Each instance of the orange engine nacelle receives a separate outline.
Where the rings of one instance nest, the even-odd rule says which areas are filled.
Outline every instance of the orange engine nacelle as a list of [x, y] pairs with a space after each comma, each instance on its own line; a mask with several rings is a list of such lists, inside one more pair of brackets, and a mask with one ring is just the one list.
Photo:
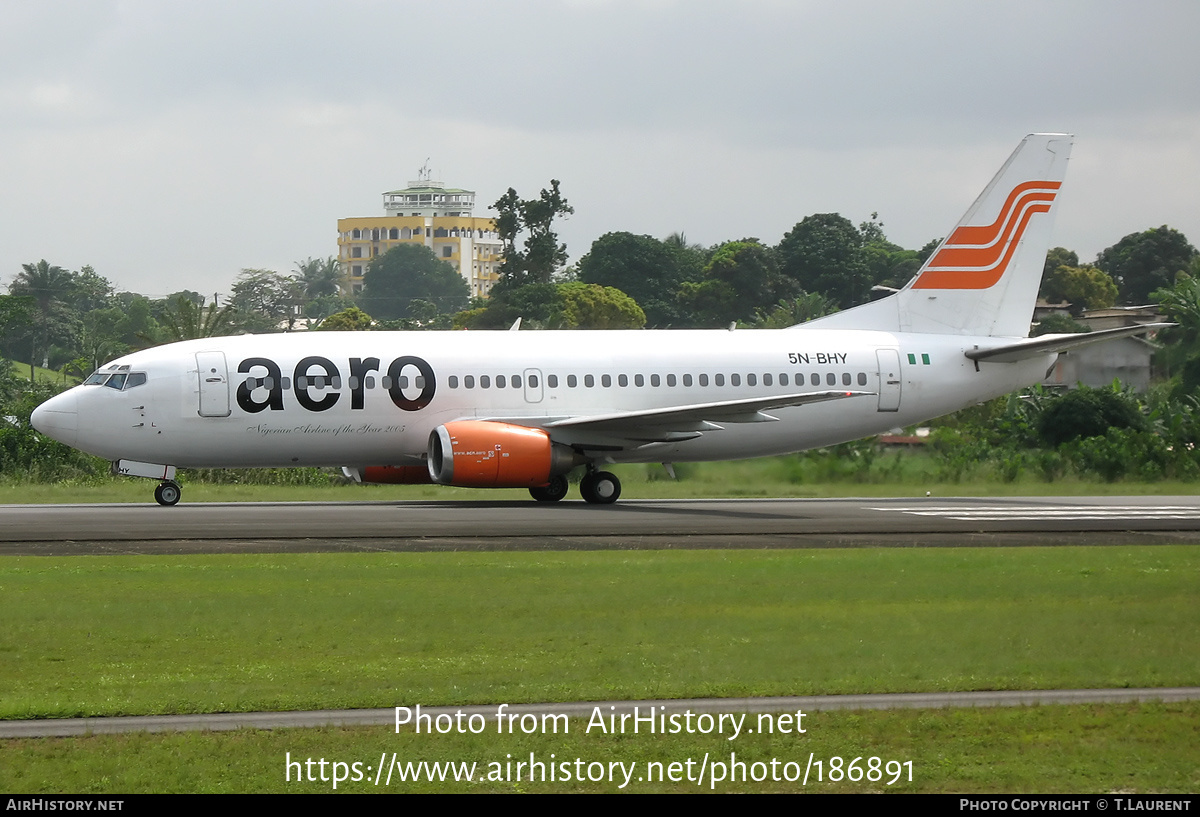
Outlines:
[[435, 483], [469, 487], [539, 487], [547, 485], [553, 476], [564, 474], [583, 461], [570, 447], [552, 442], [545, 430], [491, 421], [459, 421], [441, 425], [430, 433], [428, 451], [428, 475]]
[[354, 468], [347, 467], [342, 469], [345, 475], [357, 482], [377, 484], [429, 484], [431, 481], [428, 468], [423, 466], [366, 466]]

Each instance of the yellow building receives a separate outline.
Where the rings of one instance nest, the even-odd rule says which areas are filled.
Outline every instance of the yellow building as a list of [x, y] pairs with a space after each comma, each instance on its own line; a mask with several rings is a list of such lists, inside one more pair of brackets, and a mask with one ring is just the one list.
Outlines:
[[349, 292], [354, 295], [361, 291], [363, 275], [371, 260], [401, 243], [422, 243], [431, 249], [437, 257], [454, 265], [469, 286], [471, 295], [486, 297], [498, 276], [502, 246], [493, 219], [472, 217], [476, 194], [472, 191], [445, 187], [443, 183], [429, 179], [429, 172], [423, 168], [418, 181], [410, 181], [407, 188], [383, 193], [385, 216], [338, 219], [338, 256]]

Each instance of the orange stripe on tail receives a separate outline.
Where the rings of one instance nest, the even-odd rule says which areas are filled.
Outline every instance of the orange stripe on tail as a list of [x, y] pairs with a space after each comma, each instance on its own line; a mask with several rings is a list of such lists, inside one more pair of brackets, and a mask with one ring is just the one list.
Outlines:
[[917, 289], [986, 289], [996, 284], [1006, 271], [1033, 214], [1049, 212], [1061, 182], [1036, 181], [1021, 183], [1009, 194], [994, 223], [984, 226], [960, 226], [927, 263], [912, 288]]

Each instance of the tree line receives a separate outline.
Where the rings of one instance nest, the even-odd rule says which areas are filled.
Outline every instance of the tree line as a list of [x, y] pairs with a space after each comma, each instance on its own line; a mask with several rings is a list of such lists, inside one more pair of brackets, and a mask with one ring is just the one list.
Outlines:
[[[89, 266], [71, 272], [44, 260], [23, 264], [0, 297], [0, 357], [28, 364], [30, 381], [37, 367], [76, 378], [131, 350], [188, 338], [309, 328], [321, 330], [506, 328], [520, 317], [524, 328], [650, 328], [785, 327], [866, 302], [906, 283], [941, 241], [937, 238], [914, 250], [891, 243], [877, 214], [857, 225], [839, 214], [814, 214], [800, 221], [774, 246], [749, 237], [707, 246], [689, 242], [682, 231], [662, 238], [613, 231], [599, 237], [573, 266], [565, 266], [567, 251], [556, 235], [555, 222], [573, 212], [556, 179], [534, 199], [522, 199], [512, 188], [493, 205], [504, 253], [498, 281], [488, 300], [472, 299], [458, 271], [420, 244], [404, 244], [370, 261], [361, 293], [351, 297], [342, 290], [342, 271], [336, 258], [306, 259], [287, 274], [257, 269], [242, 270], [227, 298], [217, 299], [186, 289], [160, 299], [115, 290], [111, 282]], [[1117, 304], [1157, 303], [1177, 327], [1159, 334], [1160, 355], [1174, 375], [1152, 405], [1140, 405], [1140, 414], [1184, 417], [1188, 433], [1177, 439], [1180, 446], [1190, 446], [1196, 395], [1200, 394], [1200, 255], [1182, 233], [1165, 225], [1125, 236], [1088, 263], [1061, 246], [1049, 252], [1040, 295], [1052, 302], [1068, 301], [1072, 315]], [[44, 395], [42, 387], [20, 387], [8, 365], [0, 366], [0, 413], [20, 422]], [[18, 459], [34, 467], [54, 460], [29, 440]], [[1068, 317], [1044, 321], [1039, 331], [1084, 330]], [[942, 450], [967, 450], [944, 435]], [[1134, 427], [1126, 436], [1152, 432]], [[1076, 445], [1088, 451], [1100, 442]]]

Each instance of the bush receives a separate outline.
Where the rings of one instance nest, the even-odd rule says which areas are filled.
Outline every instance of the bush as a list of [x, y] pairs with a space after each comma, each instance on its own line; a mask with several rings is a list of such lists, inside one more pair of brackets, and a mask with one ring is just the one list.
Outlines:
[[1039, 435], [1044, 444], [1056, 448], [1072, 440], [1103, 436], [1111, 429], [1132, 429], [1140, 432], [1147, 428], [1147, 422], [1136, 396], [1130, 392], [1114, 389], [1095, 389], [1082, 386], [1077, 389], [1067, 392], [1051, 402], [1042, 412], [1038, 422]]

